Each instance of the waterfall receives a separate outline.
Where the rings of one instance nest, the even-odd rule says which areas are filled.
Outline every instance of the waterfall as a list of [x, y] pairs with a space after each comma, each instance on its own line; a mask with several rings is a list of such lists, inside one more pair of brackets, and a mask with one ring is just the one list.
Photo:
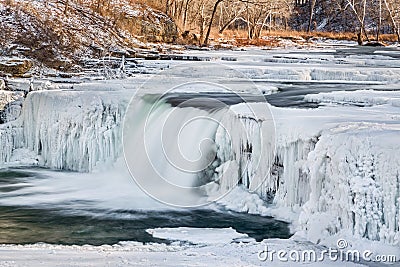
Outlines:
[[204, 204], [204, 193], [201, 187], [211, 181], [204, 172], [209, 169], [215, 168], [214, 162], [216, 151], [214, 140], [220, 118], [224, 112], [220, 111], [210, 112], [190, 107], [174, 107], [162, 100], [155, 97], [148, 97], [131, 105], [127, 112], [124, 130], [124, 151], [126, 162], [133, 177], [137, 183], [146, 193], [160, 201], [175, 206], [198, 206]]
[[[290, 126], [279, 129], [275, 137], [274, 123], [271, 117], [253, 114], [241, 104], [212, 110], [204, 110], [189, 106], [181, 107], [173, 106], [165, 101], [156, 101], [150, 96], [134, 100], [133, 104], [129, 105], [130, 95], [113, 92], [86, 92], [42, 91], [30, 93], [24, 104], [21, 117], [17, 120], [0, 126], [0, 165], [12, 161], [13, 154], [20, 149], [28, 149], [38, 155], [39, 165], [51, 168], [88, 172], [107, 163], [112, 163], [126, 154], [126, 162], [137, 183], [149, 194], [163, 202], [177, 206], [194, 206], [203, 205], [222, 197], [239, 184], [258, 195], [278, 209], [286, 208], [299, 211], [298, 233], [317, 243], [322, 238], [346, 236], [377, 241], [397, 245], [400, 239], [399, 176], [398, 167], [400, 163], [398, 155], [399, 147], [396, 129], [382, 129], [371, 126], [354, 125], [354, 130], [349, 126], [319, 133], [315, 136], [290, 131]], [[250, 104], [253, 109], [266, 108], [267, 104]], [[129, 115], [124, 125], [123, 117]]]

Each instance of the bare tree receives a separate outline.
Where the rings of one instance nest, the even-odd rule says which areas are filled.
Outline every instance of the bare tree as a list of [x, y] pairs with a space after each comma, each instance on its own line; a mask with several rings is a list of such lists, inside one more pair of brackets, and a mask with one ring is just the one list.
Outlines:
[[376, 34], [376, 41], [379, 42], [381, 26], [382, 26], [382, 0], [379, 0], [379, 11], [377, 27]]
[[[295, 20], [301, 23], [299, 28], [305, 25], [309, 33], [316, 28], [314, 24], [320, 23], [322, 30], [325, 26], [332, 31], [346, 31], [356, 27], [362, 44], [362, 39], [370, 41], [367, 29], [376, 28], [376, 39], [380, 40], [382, 33], [392, 29], [400, 41], [400, 0], [335, 0], [327, 1], [305, 0], [181, 0], [162, 0], [157, 2], [157, 6], [170, 16], [183, 33], [192, 32], [200, 36], [199, 41], [200, 45], [208, 45], [213, 30], [217, 30], [219, 34], [223, 34], [226, 29], [231, 28], [247, 27], [247, 34], [249, 39], [259, 38], [265, 30], [293, 28], [291, 23]], [[101, 10], [105, 0], [92, 0]], [[305, 5], [310, 5], [301, 13], [296, 13]], [[141, 0], [147, 3], [152, 3], [156, 0]], [[300, 14], [296, 19], [295, 14]]]
[[268, 12], [268, 5], [264, 3], [265, 4], [252, 4], [248, 6], [247, 14], [248, 34], [248, 38], [251, 39], [259, 38], [262, 30], [265, 25], [266, 21], [271, 14], [271, 12]]
[[209, 35], [210, 37], [211, 30], [215, 15], [217, 11], [218, 6], [223, 0], [216, 0], [211, 16], [211, 19], [210, 19], [208, 28], [204, 41], [203, 45], [206, 46], [208, 45]]
[[246, 6], [240, 1], [236, 0], [229, 0], [231, 1], [226, 1], [221, 3], [220, 5], [219, 22], [219, 33], [221, 34], [241, 16], [243, 15], [246, 10]]
[[394, 31], [398, 39], [399, 44], [400, 42], [400, 27], [398, 22], [396, 22], [396, 13], [395, 11], [399, 12], [400, 6], [400, 4], [396, 1], [391, 2], [393, 3], [389, 3], [390, 0], [384, 0], [387, 11], [388, 9], [390, 24], [391, 22]]
[[316, 0], [311, 0], [310, 3], [311, 4], [310, 11], [309, 19], [308, 28], [308, 32], [311, 32], [311, 30], [313, 19], [314, 14], [315, 10]]
[[[367, 4], [367, 0], [360, 0], [362, 1], [357, 3], [356, 0], [347, 0], [347, 6], [351, 6], [350, 7], [354, 13], [360, 25], [360, 35], [364, 34], [368, 42], [369, 42], [369, 39], [368, 34], [365, 27], [366, 9]], [[357, 6], [357, 4], [361, 6], [360, 9], [362, 10], [357, 10], [356, 4]]]

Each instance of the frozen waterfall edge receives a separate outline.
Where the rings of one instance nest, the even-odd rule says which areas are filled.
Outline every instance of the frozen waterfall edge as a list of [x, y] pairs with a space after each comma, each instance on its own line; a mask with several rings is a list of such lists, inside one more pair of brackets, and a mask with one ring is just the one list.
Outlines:
[[[244, 116], [231, 119], [232, 128], [239, 119], [248, 129], [250, 138], [243, 139], [243, 135], [238, 135], [231, 151], [226, 150], [227, 144], [222, 131], [217, 131], [216, 142], [219, 148], [217, 153], [222, 162], [231, 162], [237, 164], [238, 168], [246, 162], [256, 159], [266, 163], [258, 168], [249, 170], [240, 179], [242, 185], [255, 192], [262, 198], [269, 201], [277, 208], [287, 208], [300, 210], [297, 233], [316, 243], [328, 243], [339, 237], [366, 239], [392, 245], [398, 245], [400, 237], [400, 175], [396, 166], [400, 166], [400, 158], [397, 152], [400, 146], [389, 129], [354, 124], [304, 136], [300, 135], [296, 138], [277, 138], [275, 157], [260, 158], [255, 149], [249, 150], [258, 146], [258, 132], [263, 126], [263, 122]], [[92, 171], [98, 163], [111, 162], [122, 156], [121, 137], [123, 116], [129, 101], [128, 95], [121, 100], [121, 96], [116, 93], [95, 94], [84, 92], [42, 92], [32, 92], [25, 101], [21, 117], [16, 121], [0, 126], [0, 141], [2, 148], [0, 155], [0, 165], [11, 161], [14, 151], [22, 148], [31, 150], [38, 155], [38, 165], [58, 169], [64, 169], [83, 172]], [[252, 181], [259, 179], [259, 174], [266, 178], [259, 188], [251, 188]], [[225, 187], [236, 186], [237, 181], [233, 176], [231, 184], [227, 183]], [[379, 141], [383, 138], [389, 141], [384, 144]], [[284, 136], [288, 133], [280, 132], [276, 134]]]

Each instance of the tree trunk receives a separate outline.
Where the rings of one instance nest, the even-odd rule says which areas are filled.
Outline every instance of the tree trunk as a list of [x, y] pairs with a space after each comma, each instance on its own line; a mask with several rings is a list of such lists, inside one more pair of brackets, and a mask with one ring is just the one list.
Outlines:
[[376, 41], [379, 42], [380, 33], [382, 22], [382, 0], [379, 0], [379, 19], [377, 27], [376, 37]]
[[266, 23], [269, 17], [270, 25], [269, 31], [271, 31], [272, 25], [272, 9], [268, 15], [267, 15], [263, 21], [263, 22], [260, 29], [259, 30], [258, 35], [257, 33], [257, 38], [258, 38], [262, 36], [262, 32], [264, 28], [266, 25]]
[[362, 24], [362, 28], [366, 37], [367, 41], [370, 42], [365, 26], [366, 9], [366, 6], [367, 0], [364, 0], [363, 7], [363, 13]]
[[312, 32], [311, 31], [311, 28], [313, 19], [315, 6], [316, 4], [316, 0], [311, 0], [310, 15], [308, 27], [308, 33]]
[[357, 33], [357, 39], [358, 45], [361, 45], [359, 46], [363, 45], [362, 35], [362, 31], [361, 28], [359, 33]]
[[208, 28], [203, 45], [206, 46], [208, 45], [208, 42], [211, 31], [212, 26], [216, 11], [217, 11], [218, 5], [224, 0], [217, 0], [214, 6], [211, 17]]
[[186, 30], [187, 16], [188, 9], [190, 0], [187, 0], [185, 6], [184, 11], [183, 24], [183, 28], [184, 32]]
[[170, 1], [171, 0], [166, 0], [165, 12], [168, 17], [169, 15]]
[[200, 25], [200, 32], [199, 45], [202, 45], [203, 40], [204, 36], [205, 20], [204, 10], [205, 8], [204, 3], [201, 8]]
[[250, 21], [249, 5], [247, 1], [246, 7], [247, 11], [247, 25], [248, 35], [248, 39], [251, 40], [252, 38], [251, 30]]
[[237, 17], [233, 17], [231, 20], [224, 25], [222, 27], [219, 31], [220, 34], [222, 34], [226, 29], [227, 28], [237, 19]]
[[69, 5], [69, 0], [66, 0], [65, 3], [64, 15], [65, 14], [67, 16]]

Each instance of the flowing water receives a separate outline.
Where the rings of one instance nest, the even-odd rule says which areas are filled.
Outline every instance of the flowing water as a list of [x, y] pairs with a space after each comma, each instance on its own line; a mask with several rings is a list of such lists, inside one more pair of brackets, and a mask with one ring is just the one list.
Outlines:
[[[69, 192], [60, 178], [60, 173], [41, 169], [27, 169], [15, 168], [0, 170], [0, 191], [2, 195], [0, 202], [0, 243], [11, 244], [30, 244], [40, 242], [56, 244], [75, 245], [93, 244], [91, 245], [114, 244], [121, 241], [156, 242], [169, 242], [154, 238], [145, 231], [150, 228], [169, 227], [224, 228], [232, 227], [241, 233], [245, 233], [257, 240], [268, 238], [286, 238], [290, 236], [288, 224], [272, 218], [220, 210], [210, 209], [197, 209], [187, 210], [183, 209], [147, 210], [126, 209], [130, 206], [134, 208], [135, 204], [126, 206], [120, 205], [118, 197], [109, 199], [114, 208], [109, 210], [98, 198], [85, 199], [81, 192]], [[75, 180], [71, 183], [77, 182], [82, 189], [89, 186], [84, 176], [80, 181]], [[54, 203], [54, 196], [63, 191], [68, 197], [61, 197]], [[51, 179], [59, 180], [57, 185], [49, 185]], [[108, 198], [105, 191], [98, 196]], [[129, 180], [123, 185], [129, 187]], [[74, 173], [69, 173], [70, 177], [74, 177]], [[143, 197], [140, 201], [148, 201]], [[46, 189], [46, 183], [51, 188]], [[81, 199], [75, 195], [80, 195]]]

